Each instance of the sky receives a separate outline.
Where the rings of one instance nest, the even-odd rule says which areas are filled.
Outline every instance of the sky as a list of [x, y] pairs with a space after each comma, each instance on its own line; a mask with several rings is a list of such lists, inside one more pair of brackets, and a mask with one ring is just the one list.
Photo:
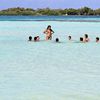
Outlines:
[[86, 6], [94, 9], [99, 8], [100, 8], [100, 0], [0, 0], [0, 10], [14, 7], [18, 7], [31, 8], [35, 9], [40, 8], [48, 8], [46, 7], [56, 9], [63, 8], [61, 9], [68, 8], [80, 8]]

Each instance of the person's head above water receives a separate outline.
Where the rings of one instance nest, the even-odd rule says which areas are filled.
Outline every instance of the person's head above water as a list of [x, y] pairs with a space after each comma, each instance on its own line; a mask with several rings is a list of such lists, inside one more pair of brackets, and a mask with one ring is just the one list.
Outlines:
[[29, 41], [32, 41], [32, 36], [29, 36]]
[[34, 39], [35, 42], [40, 40], [40, 37], [39, 36], [35, 36]]
[[86, 34], [84, 35], [86, 39], [88, 38], [88, 34]]
[[68, 36], [68, 39], [71, 40], [71, 36]]
[[37, 37], [34, 37], [34, 41], [37, 41]]
[[59, 38], [55, 38], [57, 39], [54, 41], [59, 42]]
[[80, 37], [80, 42], [83, 42], [83, 37]]
[[99, 37], [96, 37], [96, 42], [99, 42]]
[[84, 42], [89, 42], [91, 40], [88, 38], [88, 34], [85, 34], [84, 37]]

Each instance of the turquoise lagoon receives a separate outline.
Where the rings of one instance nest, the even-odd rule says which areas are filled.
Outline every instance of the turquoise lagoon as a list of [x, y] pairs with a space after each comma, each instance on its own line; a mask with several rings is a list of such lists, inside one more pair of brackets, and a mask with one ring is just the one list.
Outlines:
[[[29, 16], [27, 21], [24, 17], [20, 20], [18, 18], [22, 18], [17, 16], [17, 22], [15, 16], [9, 18], [13, 18], [13, 20], [9, 20], [8, 16], [4, 19], [2, 19], [6, 16], [2, 16], [0, 20], [0, 76], [0, 100], [100, 100], [100, 45], [99, 43], [95, 43], [95, 37], [98, 36], [100, 37], [100, 25], [99, 18], [95, 17], [91, 19], [92, 18], [85, 18], [86, 21], [82, 21], [80, 20], [85, 20], [81, 16], [79, 20], [74, 22], [77, 18], [72, 18], [73, 21], [70, 22], [68, 18], [64, 21], [60, 21], [64, 19], [63, 18], [63, 17], [56, 21], [54, 20], [44, 20], [42, 16], [42, 21], [38, 20], [32, 20], [32, 16], [30, 22], [30, 18]], [[46, 25], [51, 25], [55, 32], [53, 36], [53, 40], [51, 41], [44, 41], [45, 37], [43, 33], [44, 29], [48, 26]], [[79, 43], [79, 38], [80, 36], [84, 36], [84, 32], [85, 33], [89, 34], [90, 39], [90, 43]], [[38, 42], [28, 42], [28, 38], [31, 34], [34, 38], [34, 36], [39, 35], [42, 41]], [[67, 39], [68, 34], [69, 36], [70, 34], [75, 42], [69, 42]], [[55, 43], [54, 41], [57, 37], [60, 39], [61, 43]]]

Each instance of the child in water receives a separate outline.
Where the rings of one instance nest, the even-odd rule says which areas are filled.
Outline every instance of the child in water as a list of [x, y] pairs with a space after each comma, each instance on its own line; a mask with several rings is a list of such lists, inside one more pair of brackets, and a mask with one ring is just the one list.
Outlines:
[[52, 35], [54, 32], [51, 28], [51, 26], [49, 24], [47, 28], [44, 32], [46, 35], [46, 40], [51, 40], [52, 39]]

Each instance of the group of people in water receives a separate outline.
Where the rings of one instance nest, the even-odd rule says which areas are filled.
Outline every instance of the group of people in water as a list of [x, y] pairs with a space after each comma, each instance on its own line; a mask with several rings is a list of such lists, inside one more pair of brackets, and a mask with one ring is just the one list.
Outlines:
[[[46, 36], [46, 40], [52, 40], [52, 35], [54, 32], [49, 24], [48, 26], [44, 32], [43, 32]], [[84, 34], [84, 37], [80, 37], [80, 42], [81, 42], [85, 43], [90, 41], [88, 34]], [[34, 42], [36, 42], [40, 40], [40, 37], [39, 36], [35, 36], [34, 38]], [[71, 41], [72, 41], [72, 37], [70, 36], [68, 36], [68, 40]], [[94, 41], [99, 42], [99, 37], [96, 37], [96, 40]], [[55, 42], [60, 42], [58, 37], [57, 39], [56, 37]], [[29, 36], [29, 41], [32, 41], [32, 36]]]

